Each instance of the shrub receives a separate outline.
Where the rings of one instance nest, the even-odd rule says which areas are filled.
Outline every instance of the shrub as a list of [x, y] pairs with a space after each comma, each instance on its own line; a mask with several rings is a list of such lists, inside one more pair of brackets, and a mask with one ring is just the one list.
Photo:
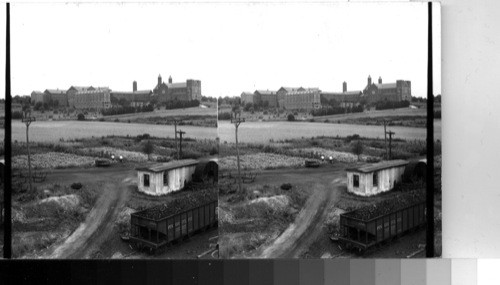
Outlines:
[[78, 190], [82, 188], [84, 186], [79, 182], [71, 184], [71, 188], [75, 190]]
[[293, 186], [289, 183], [285, 183], [283, 184], [279, 187], [283, 190], [290, 190], [292, 187]]
[[287, 117], [287, 120], [290, 121], [295, 121], [295, 118], [293, 114], [289, 114]]
[[218, 154], [218, 150], [216, 146], [213, 146], [210, 150], [209, 154], [212, 155]]
[[219, 113], [218, 116], [218, 120], [230, 120], [231, 118], [231, 113], [229, 112], [221, 112], [223, 113]]
[[82, 121], [86, 120], [85, 119], [85, 118], [84, 114], [80, 113], [77, 115], [77, 120]]
[[150, 156], [154, 151], [155, 147], [153, 143], [149, 140], [144, 144], [142, 151], [148, 156], [148, 160], [150, 160]]
[[352, 148], [352, 152], [358, 156], [358, 161], [360, 157], [360, 156], [363, 152], [364, 148], [362, 142], [359, 140], [355, 142]]
[[16, 111], [12, 113], [12, 119], [22, 119], [23, 115], [22, 112]]

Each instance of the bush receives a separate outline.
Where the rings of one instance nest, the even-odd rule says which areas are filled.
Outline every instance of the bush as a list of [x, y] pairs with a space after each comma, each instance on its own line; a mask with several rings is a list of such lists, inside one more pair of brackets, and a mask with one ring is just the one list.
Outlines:
[[358, 161], [359, 159], [361, 154], [363, 153], [364, 147], [361, 141], [359, 140], [355, 142], [352, 148], [352, 152], [358, 156]]
[[230, 120], [231, 118], [231, 113], [227, 112], [222, 112], [224, 113], [219, 113], [218, 116], [218, 120]]
[[290, 121], [295, 121], [295, 116], [293, 114], [289, 114], [287, 117], [287, 120]]
[[212, 155], [218, 154], [218, 150], [216, 146], [213, 146], [210, 150], [209, 154]]
[[283, 184], [279, 187], [283, 190], [290, 190], [292, 187], [293, 186], [289, 183], [285, 183]]
[[71, 188], [75, 190], [78, 190], [82, 188], [84, 186], [79, 182], [71, 184]]
[[404, 108], [409, 107], [410, 103], [409, 101], [402, 101], [398, 102], [390, 101], [380, 101], [376, 103], [375, 108], [377, 110], [382, 110], [400, 108]]
[[22, 119], [23, 117], [23, 116], [22, 112], [16, 111], [12, 113], [12, 119]]
[[84, 114], [80, 113], [77, 115], [77, 120], [82, 121], [86, 120], [85, 119], [85, 118]]

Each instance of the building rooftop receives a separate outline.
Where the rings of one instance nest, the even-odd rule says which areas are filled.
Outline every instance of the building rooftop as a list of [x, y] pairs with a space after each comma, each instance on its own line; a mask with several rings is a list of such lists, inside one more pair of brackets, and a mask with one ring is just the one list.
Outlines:
[[160, 163], [142, 167], [137, 168], [135, 169], [141, 171], [156, 172], [161, 172], [174, 169], [190, 166], [199, 164], [199, 161], [192, 159], [184, 159], [186, 160], [181, 160], [173, 161], [165, 163]]
[[395, 88], [397, 87], [396, 83], [383, 83], [381, 84], [375, 84], [378, 89], [390, 89]]
[[301, 90], [304, 90], [304, 88], [300, 87], [282, 87], [279, 89], [283, 89], [287, 91], [288, 92], [293, 92]]
[[179, 83], [171, 83], [167, 84], [168, 88], [174, 88], [172, 89], [179, 88], [185, 88], [187, 87], [187, 83], [185, 82], [181, 82]]
[[68, 89], [73, 89], [77, 91], [78, 92], [86, 91], [88, 90], [92, 90], [95, 88], [91, 86], [72, 86]]
[[275, 95], [276, 93], [276, 91], [266, 90], [257, 90], [253, 93], [258, 93], [262, 95]]
[[65, 94], [66, 92], [66, 90], [54, 89], [46, 89], [45, 91], [52, 94]]
[[368, 164], [356, 167], [347, 168], [346, 171], [353, 172], [370, 173], [372, 172], [381, 170], [396, 167], [405, 166], [410, 162], [403, 160], [392, 160], [388, 161], [383, 161], [378, 163], [372, 164]]

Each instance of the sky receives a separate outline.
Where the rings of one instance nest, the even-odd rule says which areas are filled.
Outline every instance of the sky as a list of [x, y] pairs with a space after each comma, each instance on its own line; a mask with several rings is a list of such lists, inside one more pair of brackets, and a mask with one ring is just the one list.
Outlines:
[[[283, 86], [319, 87], [322, 91], [342, 91], [342, 81], [347, 81], [348, 90], [362, 90], [366, 85], [368, 74], [375, 81], [381, 76], [385, 84], [399, 79], [412, 80], [412, 96], [426, 97], [427, 55], [427, 3], [407, 3], [258, 3], [124, 4], [77, 4], [73, 3], [29, 4], [15, 3], [11, 5], [11, 78], [13, 95], [29, 95], [33, 90], [66, 89], [73, 85], [107, 86], [116, 91], [132, 91], [132, 81], [137, 80], [139, 90], [155, 88], [159, 73], [166, 82], [171, 75], [174, 82], [182, 82], [189, 78], [201, 80], [203, 96], [238, 96], [244, 91], [252, 92], [258, 89], [276, 90]], [[439, 52], [434, 52], [436, 78], [440, 78]], [[434, 80], [435, 94], [441, 94], [440, 80]]]

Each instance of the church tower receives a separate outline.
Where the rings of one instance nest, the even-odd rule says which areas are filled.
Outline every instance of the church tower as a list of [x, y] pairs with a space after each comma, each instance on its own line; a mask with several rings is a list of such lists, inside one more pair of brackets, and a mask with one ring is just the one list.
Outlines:
[[344, 93], [347, 92], [347, 84], [344, 80], [343, 85], [343, 91]]
[[169, 84], [172, 84], [172, 78], [173, 77], [169, 76], [169, 81], [168, 79]]
[[367, 80], [368, 86], [371, 86], [372, 82], [371, 76], [369, 75]]
[[382, 84], [382, 79], [379, 75], [378, 84]]
[[162, 81], [162, 78], [160, 74], [158, 77], [158, 86], [161, 85]]

